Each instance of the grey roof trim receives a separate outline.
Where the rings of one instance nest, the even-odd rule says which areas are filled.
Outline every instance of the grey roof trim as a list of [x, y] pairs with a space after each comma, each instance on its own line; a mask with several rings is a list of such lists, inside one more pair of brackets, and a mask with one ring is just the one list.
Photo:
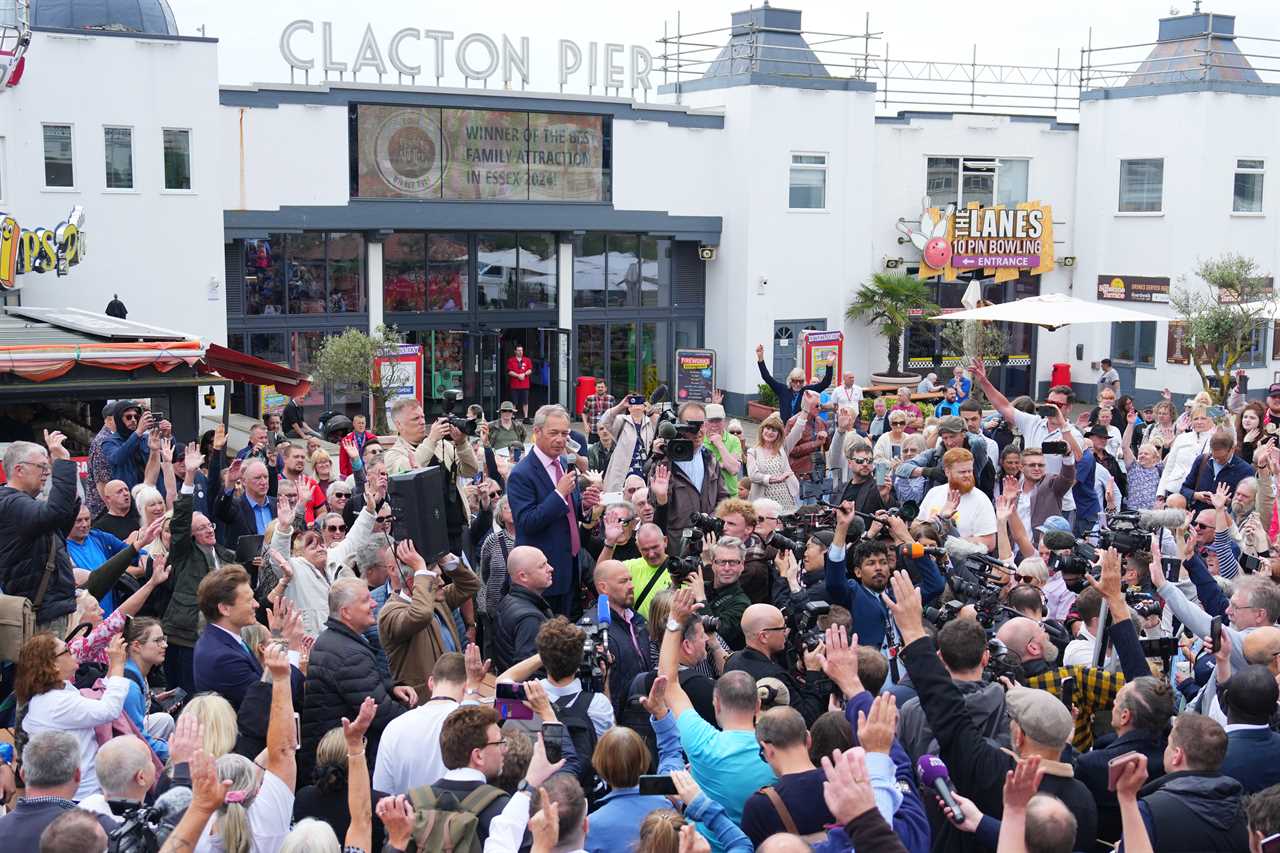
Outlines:
[[1135, 86], [1122, 86], [1085, 91], [1080, 94], [1080, 101], [1092, 101], [1155, 96], [1201, 92], [1212, 92], [1275, 97], [1280, 96], [1280, 84], [1223, 80], [1196, 80], [1172, 83], [1150, 84]]
[[366, 103], [416, 106], [497, 109], [609, 115], [620, 120], [664, 122], [672, 126], [723, 129], [725, 116], [719, 111], [697, 110], [679, 106], [642, 104], [626, 99], [541, 93], [524, 95], [501, 90], [459, 89], [390, 85], [373, 87], [356, 84], [330, 83], [316, 86], [286, 85], [222, 86], [219, 91], [220, 105], [234, 107], [274, 108], [284, 104], [346, 106], [352, 103]]
[[707, 245], [719, 245], [723, 218], [716, 216], [681, 216], [662, 211], [618, 210], [607, 204], [516, 202], [425, 202], [410, 200], [351, 200], [347, 205], [319, 206], [286, 206], [276, 210], [228, 210], [224, 212], [224, 238], [229, 239], [261, 237], [269, 232], [282, 230], [365, 231], [397, 230], [614, 231], [626, 231], [668, 235], [675, 239], [698, 241]]
[[876, 124], [908, 125], [915, 120], [953, 120], [958, 117], [977, 116], [992, 116], [1008, 118], [1011, 123], [1047, 123], [1050, 130], [1075, 132], [1079, 130], [1078, 123], [1059, 122], [1055, 117], [1025, 114], [993, 113], [906, 111], [900, 111], [894, 116], [877, 116], [874, 120]]
[[692, 79], [678, 83], [666, 84], [657, 87], [658, 93], [663, 95], [687, 92], [709, 91], [740, 86], [756, 85], [818, 90], [873, 92], [877, 89], [874, 83], [850, 78], [806, 77], [749, 72], [740, 74]]
[[90, 37], [106, 37], [136, 39], [217, 44], [220, 40], [215, 37], [200, 37], [99, 29], [59, 28], [53, 27], [31, 26], [33, 32]]

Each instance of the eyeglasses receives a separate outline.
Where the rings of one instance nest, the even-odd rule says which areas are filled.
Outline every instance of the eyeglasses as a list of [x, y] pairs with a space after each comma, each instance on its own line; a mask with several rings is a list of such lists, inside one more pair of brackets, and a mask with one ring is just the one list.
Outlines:
[[47, 462], [37, 462], [25, 461], [18, 464], [36, 467], [45, 472], [51, 471], [51, 463]]
[[1237, 612], [1241, 610], [1247, 610], [1262, 609], [1257, 607], [1246, 605], [1237, 605], [1236, 603], [1229, 601], [1227, 608], [1233, 612]]
[[744, 561], [740, 559], [713, 559], [713, 565], [723, 567], [737, 565], [743, 565]]
[[347, 492], [337, 492], [332, 495], [333, 499], [334, 498], [345, 500], [349, 499], [351, 497], [351, 493]]
[[508, 750], [509, 746], [509, 740], [505, 737], [496, 741], [486, 742], [485, 747], [494, 746], [498, 746], [504, 752]]
[[55, 659], [64, 655], [69, 655], [73, 653], [69, 648], [65, 648], [59, 652], [55, 655]]
[[337, 532], [346, 532], [347, 528], [345, 524], [340, 525], [326, 525], [325, 528], [326, 532], [334, 533]]
[[1027, 575], [1015, 574], [1011, 576], [1017, 583], [1028, 584], [1032, 584], [1036, 582], [1037, 578]]
[[1214, 525], [1208, 523], [1196, 521], [1192, 525], [1198, 529], [1208, 530], [1206, 529], [1213, 529]]
[[862, 465], [867, 465], [872, 463], [872, 458], [868, 457], [864, 457], [852, 458], [852, 456], [849, 460], [851, 464]]
[[159, 646], [167, 646], [168, 644], [167, 638], [162, 635], [147, 641], [146, 640], [144, 644], [150, 643]]
[[761, 629], [761, 633], [778, 632], [784, 632], [789, 631], [789, 627], [785, 624], [781, 626], [768, 627]]
[[1046, 464], [1042, 462], [1038, 463], [1031, 462], [1033, 463], [1022, 463], [1023, 467], [1032, 468], [1044, 468]]

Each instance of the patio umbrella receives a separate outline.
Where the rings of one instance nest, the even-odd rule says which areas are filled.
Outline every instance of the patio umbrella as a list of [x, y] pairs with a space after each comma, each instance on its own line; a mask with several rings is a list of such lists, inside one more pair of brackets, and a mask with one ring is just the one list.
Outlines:
[[1055, 293], [1021, 299], [1016, 301], [938, 315], [933, 320], [1014, 322], [1038, 325], [1053, 331], [1065, 325], [1089, 323], [1144, 322], [1167, 320], [1169, 318], [1144, 313], [1098, 301], [1089, 301]]

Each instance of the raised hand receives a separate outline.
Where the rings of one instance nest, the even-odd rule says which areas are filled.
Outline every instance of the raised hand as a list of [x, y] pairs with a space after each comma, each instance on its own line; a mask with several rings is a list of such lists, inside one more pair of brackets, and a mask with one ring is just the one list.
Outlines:
[[665, 698], [665, 691], [667, 683], [667, 677], [660, 675], [655, 678], [647, 696], [640, 699], [640, 705], [655, 719], [664, 719], [668, 712], [668, 708]]
[[677, 590], [671, 601], [670, 610], [670, 617], [681, 624], [685, 624], [689, 618], [696, 610], [699, 605], [695, 601], [694, 593], [686, 588]]
[[1210, 500], [1215, 510], [1221, 510], [1225, 508], [1230, 499], [1230, 486], [1224, 482], [1220, 482], [1215, 490], [1210, 495]]
[[158, 441], [158, 448], [160, 455], [162, 465], [171, 465], [174, 457], [174, 440], [170, 437], [161, 437]]
[[892, 574], [890, 581], [894, 596], [890, 597], [887, 593], [882, 592], [881, 597], [893, 616], [901, 634], [905, 645], [924, 635], [922, 598], [919, 590], [912, 582], [909, 574], [905, 571], [900, 570]]
[[1087, 582], [1103, 596], [1108, 602], [1112, 602], [1119, 598], [1123, 599], [1123, 592], [1121, 582], [1121, 568], [1122, 560], [1119, 553], [1113, 548], [1109, 548], [1102, 553], [1100, 576], [1097, 580], [1090, 574], [1085, 575]]
[[397, 543], [395, 551], [397, 559], [403, 564], [409, 567], [415, 572], [428, 570], [425, 560], [416, 550], [414, 542], [409, 538]]
[[670, 775], [677, 789], [677, 796], [686, 806], [703, 793], [689, 771], [673, 771]]
[[290, 666], [286, 646], [281, 643], [268, 643], [263, 654], [263, 666], [271, 675], [273, 680], [290, 679]]
[[763, 344], [758, 344], [755, 349], [757, 361], [764, 361], [764, 348]]
[[227, 438], [226, 427], [220, 423], [215, 426], [215, 428], [212, 439], [212, 449], [216, 451], [222, 451], [226, 444]]
[[1007, 772], [1003, 792], [1004, 811], [1025, 810], [1028, 802], [1037, 792], [1044, 773], [1040, 766], [1040, 756], [1033, 756], [1026, 759], [1020, 759], [1015, 769]]
[[1127, 801], [1136, 800], [1138, 793], [1147, 780], [1148, 776], [1148, 760], [1145, 754], [1138, 753], [1133, 759], [1127, 762], [1116, 782], [1117, 799]]
[[724, 392], [719, 388], [712, 390], [710, 403], [722, 405], [724, 400]]
[[146, 581], [153, 589], [164, 584], [170, 577], [172, 569], [168, 564], [165, 556], [161, 555], [152, 558], [152, 569], [150, 577]]
[[874, 793], [871, 787], [865, 760], [865, 750], [859, 746], [843, 752], [835, 750], [830, 757], [822, 756], [821, 763], [826, 779], [823, 785], [823, 796], [829, 810], [839, 823], [845, 824], [876, 807]]
[[45, 445], [51, 459], [60, 460], [70, 459], [70, 454], [64, 446], [65, 437], [62, 432], [55, 430], [44, 430], [43, 433]]
[[127, 648], [122, 634], [119, 633], [114, 635], [107, 645], [107, 654], [109, 665], [109, 670], [117, 674], [122, 673], [127, 654]]
[[149, 523], [146, 527], [140, 529], [134, 541], [134, 547], [140, 550], [144, 548], [159, 536], [166, 520], [163, 516]]
[[670, 469], [665, 465], [656, 465], [653, 470], [650, 479], [650, 491], [656, 504], [665, 505], [668, 499], [670, 482]]
[[874, 699], [870, 713], [859, 711], [857, 731], [859, 743], [868, 752], [889, 753], [897, 728], [898, 715], [895, 696], [890, 693], [882, 693]]
[[947, 518], [951, 518], [958, 511], [961, 495], [958, 489], [949, 489], [947, 499], [940, 511], [940, 515]]
[[284, 495], [277, 496], [277, 517], [278, 527], [285, 530], [292, 529], [297, 508], [292, 498]]
[[170, 760], [174, 766], [189, 761], [202, 744], [204, 731], [203, 724], [195, 714], [179, 714], [175, 727], [168, 740]]
[[200, 812], [213, 813], [222, 806], [225, 801], [227, 793], [233, 784], [231, 780], [219, 780], [214, 758], [200, 748], [192, 756], [189, 761], [189, 768], [192, 784], [192, 794], [191, 807]]
[[843, 627], [833, 625], [826, 630], [824, 644], [824, 652], [820, 663], [822, 670], [832, 682], [836, 684], [847, 699], [862, 691], [863, 687], [859, 676], [857, 664], [857, 635], [854, 633], [852, 640], [847, 639]]
[[531, 853], [551, 853], [555, 848], [558, 842], [559, 830], [559, 804], [550, 798], [545, 791], [539, 791], [540, 809], [529, 818], [528, 827], [533, 839]]
[[491, 668], [491, 661], [487, 659], [482, 659], [480, 648], [475, 643], [471, 643], [466, 648], [464, 652], [467, 686], [468, 688], [477, 689]]
[[199, 444], [195, 442], [191, 442], [186, 445], [184, 456], [184, 461], [186, 473], [185, 478], [188, 482], [194, 482], [195, 475], [198, 470], [204, 463], [205, 458], [199, 449]]
[[360, 451], [357, 446], [354, 434], [352, 434], [343, 439], [341, 443], [342, 450], [353, 463], [360, 458]]
[[366, 697], [361, 704], [355, 721], [351, 721], [344, 717], [340, 719], [349, 754], [357, 752], [364, 748], [365, 736], [373, 720], [376, 710], [376, 703], [372, 697]]

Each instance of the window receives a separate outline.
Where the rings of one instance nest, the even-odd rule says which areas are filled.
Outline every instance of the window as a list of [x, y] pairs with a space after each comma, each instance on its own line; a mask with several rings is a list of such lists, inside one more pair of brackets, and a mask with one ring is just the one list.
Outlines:
[[1233, 188], [1233, 212], [1242, 213], [1262, 213], [1264, 171], [1265, 161], [1260, 159], [1237, 159]]
[[1143, 159], [1122, 160], [1120, 165], [1118, 212], [1162, 212], [1163, 158], [1148, 158]]
[[1029, 160], [1023, 159], [968, 156], [964, 157], [928, 157], [926, 165], [926, 192], [932, 205], [942, 207], [951, 204], [961, 209], [975, 202], [984, 207], [996, 204], [1011, 206], [1027, 201], [1028, 188]]
[[645, 236], [640, 237], [640, 265], [641, 279], [640, 306], [651, 307], [670, 304], [671, 241]]
[[1112, 334], [1111, 358], [1118, 363], [1150, 367], [1154, 365], [1156, 322], [1122, 322], [1113, 324]]
[[367, 311], [364, 277], [365, 247], [363, 235], [357, 233], [334, 233], [272, 234], [263, 239], [245, 241], [246, 315], [361, 313]]
[[593, 308], [605, 308], [605, 273], [606, 269], [605, 235], [601, 233], [588, 233], [574, 237], [574, 280], [573, 285], [574, 307]]
[[132, 147], [132, 129], [127, 127], [104, 127], [105, 168], [105, 185], [107, 189], [134, 189]]
[[463, 310], [467, 307], [469, 250], [467, 234], [429, 234], [402, 232], [391, 235], [384, 244], [383, 285], [386, 311], [448, 311]]
[[1270, 351], [1267, 346], [1268, 340], [1267, 335], [1268, 327], [1272, 324], [1268, 321], [1261, 321], [1254, 326], [1251, 336], [1251, 346], [1249, 352], [1240, 358], [1237, 367], [1262, 367], [1267, 365]]
[[640, 267], [638, 255], [638, 238], [634, 235], [609, 234], [607, 238], [607, 262], [606, 277], [607, 303], [608, 307], [624, 307], [638, 304], [640, 285]]
[[557, 245], [555, 233], [521, 233], [518, 239], [518, 265], [517, 269], [519, 308], [527, 310], [544, 310], [555, 309], [558, 303], [558, 291]]
[[74, 188], [72, 125], [43, 125], [45, 188]]
[[190, 145], [190, 131], [178, 129], [163, 129], [164, 166], [164, 187], [168, 190], [191, 190], [190, 160], [191, 156]]
[[607, 308], [663, 307], [671, 305], [672, 241], [646, 235], [628, 234], [605, 234], [590, 232], [574, 238], [574, 307]]
[[789, 181], [789, 209], [826, 209], [827, 156], [823, 154], [792, 154]]

